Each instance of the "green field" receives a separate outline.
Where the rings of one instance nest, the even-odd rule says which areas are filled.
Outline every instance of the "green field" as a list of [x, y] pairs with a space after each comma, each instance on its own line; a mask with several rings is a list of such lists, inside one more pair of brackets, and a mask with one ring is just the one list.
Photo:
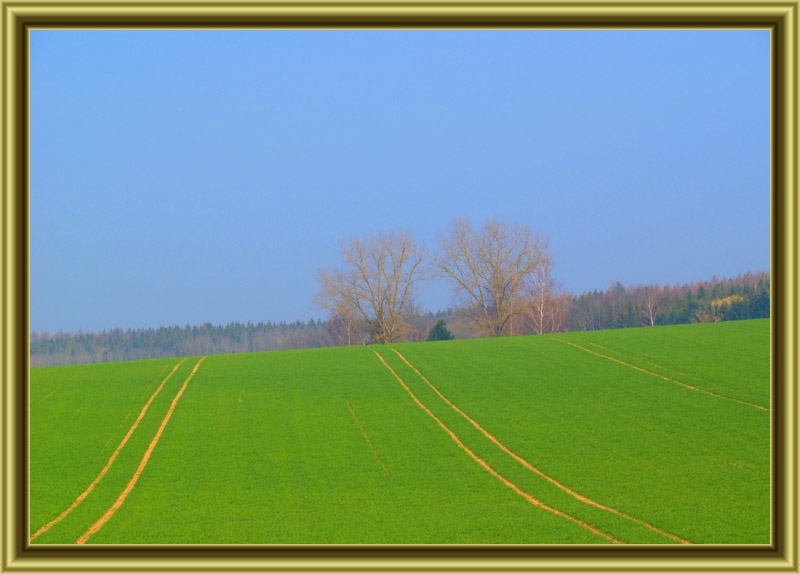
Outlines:
[[612, 544], [770, 544], [770, 403], [769, 320], [720, 323], [432, 343], [413, 343], [227, 355], [173, 359], [30, 369], [30, 531], [34, 544], [154, 544]]

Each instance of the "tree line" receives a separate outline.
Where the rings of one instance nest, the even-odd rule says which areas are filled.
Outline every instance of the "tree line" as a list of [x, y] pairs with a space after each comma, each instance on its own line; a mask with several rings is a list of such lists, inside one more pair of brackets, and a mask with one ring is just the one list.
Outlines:
[[307, 322], [299, 321], [291, 323], [242, 323], [236, 322], [223, 326], [215, 326], [209, 323], [199, 326], [174, 326], [144, 329], [116, 329], [94, 333], [79, 332], [72, 334], [63, 333], [33, 332], [31, 336], [31, 366], [75, 364], [212, 354], [275, 350], [320, 346], [326, 325], [313, 319]]
[[[312, 320], [307, 321], [243, 323], [233, 322], [226, 325], [176, 326], [142, 329], [113, 329], [94, 333], [80, 331], [76, 333], [33, 331], [30, 340], [31, 367], [134, 360], [199, 355], [281, 350], [335, 346], [343, 344], [339, 325], [334, 321]], [[435, 325], [437, 318], [447, 316], [445, 312], [421, 314], [416, 320], [415, 332], [419, 333], [413, 340], [426, 340], [422, 334]]]
[[[738, 276], [683, 285], [639, 285], [626, 287], [616, 281], [606, 290], [574, 294], [563, 289], [553, 274], [554, 263], [546, 239], [534, 234], [529, 227], [492, 219], [476, 229], [468, 219], [454, 219], [437, 240], [437, 249], [431, 253], [418, 245], [408, 230], [341, 241], [339, 264], [317, 270], [316, 305], [329, 313], [326, 319], [284, 323], [231, 323], [225, 326], [177, 326], [123, 331], [119, 329], [97, 333], [31, 333], [31, 366], [89, 363], [193, 355], [294, 349], [344, 345], [498, 336], [522, 335], [770, 317], [770, 273], [746, 273]], [[452, 288], [452, 308], [434, 313], [420, 309], [416, 295], [421, 287], [432, 280], [446, 280]]]
[[[770, 317], [769, 273], [747, 273], [734, 278], [672, 286], [623, 286], [617, 282], [604, 291], [597, 290], [576, 295], [559, 291], [543, 306], [531, 307], [534, 313], [516, 317], [509, 327], [509, 334], [524, 335], [569, 331], [591, 330]], [[31, 332], [31, 366], [78, 364], [180, 356], [310, 348], [355, 344], [345, 321], [335, 319], [272, 323], [233, 323], [223, 326], [210, 325], [160, 327], [156, 329], [117, 329], [95, 333]], [[415, 316], [408, 326], [408, 341], [426, 341], [439, 323], [445, 323], [435, 330], [438, 338], [446, 338], [449, 333], [459, 339], [479, 336], [456, 309], [448, 309], [434, 313], [428, 312]]]
[[586, 292], [579, 296], [569, 295], [567, 302], [563, 330], [578, 331], [634, 327], [763, 318], [770, 318], [770, 277], [768, 272], [748, 272], [732, 278], [716, 279], [681, 285], [643, 285], [624, 287], [617, 281], [604, 292], [598, 291]]
[[437, 249], [432, 254], [419, 247], [408, 231], [374, 235], [364, 239], [352, 238], [341, 243], [339, 265], [318, 270], [316, 304], [329, 312], [329, 321], [339, 324], [341, 344], [385, 343], [414, 340], [415, 318], [419, 316], [415, 294], [419, 287], [432, 280], [446, 280], [452, 288], [454, 316], [461, 337], [481, 337], [546, 333], [769, 317], [770, 286], [768, 273], [748, 273], [735, 278], [678, 286], [640, 285], [627, 288], [617, 281], [606, 292], [594, 291], [576, 296], [562, 289], [553, 274], [554, 265], [547, 240], [533, 233], [529, 227], [490, 218], [477, 230], [468, 219], [454, 219], [437, 240]]

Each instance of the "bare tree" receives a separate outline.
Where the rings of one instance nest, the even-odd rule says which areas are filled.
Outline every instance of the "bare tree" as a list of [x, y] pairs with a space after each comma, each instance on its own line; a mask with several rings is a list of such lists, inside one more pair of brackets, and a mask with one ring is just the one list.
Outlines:
[[534, 333], [538, 334], [558, 332], [563, 329], [563, 303], [558, 296], [559, 287], [552, 274], [553, 263], [551, 258], [546, 258], [531, 274], [528, 280], [523, 283], [522, 292], [526, 299], [524, 309], [531, 321]]
[[644, 318], [644, 322], [646, 326], [655, 326], [658, 313], [658, 303], [657, 296], [660, 288], [657, 286], [645, 286], [640, 289], [640, 293], [638, 294], [640, 310]]
[[364, 240], [353, 238], [341, 243], [341, 267], [317, 270], [319, 288], [314, 300], [317, 305], [330, 311], [333, 316], [340, 318], [349, 326], [348, 339], [357, 340], [364, 344], [368, 342], [386, 343], [406, 339], [411, 331], [411, 318], [415, 312], [415, 290], [425, 278], [422, 266], [424, 250], [418, 249], [410, 233], [405, 231], [371, 236]]
[[722, 315], [711, 313], [704, 309], [698, 309], [695, 313], [695, 317], [691, 319], [691, 323], [698, 323], [719, 322], [723, 319]]
[[436, 256], [434, 265], [439, 275], [452, 282], [454, 294], [463, 316], [471, 322], [481, 336], [499, 336], [508, 333], [510, 322], [514, 316], [521, 314], [524, 308], [521, 298], [521, 287], [547, 260], [547, 242], [533, 235], [529, 227], [511, 224], [495, 219], [487, 221], [479, 231], [474, 230], [468, 218], [452, 220], [445, 235], [439, 237], [440, 252]]
[[566, 321], [568, 314], [570, 311], [571, 301], [573, 297], [569, 294], [561, 292], [552, 300], [551, 311], [551, 333], [565, 332], [566, 328]]
[[325, 346], [335, 346], [352, 345], [354, 334], [352, 325], [338, 312], [332, 312], [326, 324], [325, 336], [324, 337]]

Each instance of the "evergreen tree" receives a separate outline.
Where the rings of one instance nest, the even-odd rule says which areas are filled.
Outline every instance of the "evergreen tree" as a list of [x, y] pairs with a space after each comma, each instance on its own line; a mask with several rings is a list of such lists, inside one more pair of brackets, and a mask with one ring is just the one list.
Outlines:
[[441, 318], [430, 331], [428, 336], [427, 341], [437, 341], [452, 340], [454, 337], [450, 331], [446, 327], [446, 322]]

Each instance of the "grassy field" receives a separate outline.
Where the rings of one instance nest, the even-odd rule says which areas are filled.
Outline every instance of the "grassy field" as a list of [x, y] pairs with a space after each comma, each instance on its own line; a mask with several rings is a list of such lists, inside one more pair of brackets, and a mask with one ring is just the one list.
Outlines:
[[770, 381], [768, 320], [538, 336], [196, 357], [31, 370], [30, 527], [33, 544], [159, 543], [348, 544], [659, 544], [770, 543]]

